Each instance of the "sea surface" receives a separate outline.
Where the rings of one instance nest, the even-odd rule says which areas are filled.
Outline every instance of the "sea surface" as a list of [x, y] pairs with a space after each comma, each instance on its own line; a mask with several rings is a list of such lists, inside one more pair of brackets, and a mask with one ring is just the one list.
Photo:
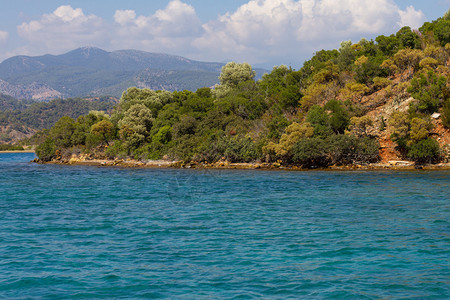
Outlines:
[[289, 171], [149, 169], [130, 169], [109, 167], [42, 165], [31, 163], [34, 153], [9, 154], [3, 153], [0, 157], [0, 299], [99, 299], [103, 298], [228, 299], [450, 299], [450, 171]]

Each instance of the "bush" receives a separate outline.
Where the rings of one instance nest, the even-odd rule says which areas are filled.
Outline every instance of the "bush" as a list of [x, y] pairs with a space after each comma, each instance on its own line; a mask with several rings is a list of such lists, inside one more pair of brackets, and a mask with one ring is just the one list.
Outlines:
[[409, 148], [408, 154], [408, 158], [412, 159], [417, 163], [431, 163], [435, 162], [439, 160], [439, 145], [437, 141], [431, 138], [426, 138], [428, 139], [421, 140], [416, 143], [412, 144]]
[[55, 143], [51, 138], [47, 138], [44, 142], [37, 147], [35, 151], [36, 155], [38, 156], [40, 160], [45, 162], [48, 161], [52, 160], [56, 155], [56, 148], [57, 150]]
[[296, 144], [293, 149], [293, 162], [309, 168], [314, 167], [325, 167], [334, 164], [342, 165], [347, 164], [376, 162], [379, 157], [379, 145], [376, 140], [365, 137], [359, 138], [352, 135], [332, 135], [325, 139], [315, 138], [303, 139]]
[[209, 161], [216, 161], [223, 157], [227, 160], [231, 162], [249, 162], [257, 160], [261, 155], [260, 151], [257, 146], [250, 137], [238, 136], [224, 136], [219, 138], [214, 142], [208, 144], [210, 144], [204, 152], [204, 158]]
[[318, 138], [308, 138], [301, 140], [294, 145], [293, 152], [293, 162], [301, 165], [308, 168], [319, 167], [323, 167], [328, 166], [330, 162], [327, 155], [328, 153], [328, 145], [324, 139]]
[[329, 155], [331, 163], [342, 165], [347, 164], [376, 162], [378, 160], [379, 152], [379, 145], [376, 140], [366, 137], [359, 138], [352, 135], [334, 135], [327, 138], [326, 142], [329, 148]]

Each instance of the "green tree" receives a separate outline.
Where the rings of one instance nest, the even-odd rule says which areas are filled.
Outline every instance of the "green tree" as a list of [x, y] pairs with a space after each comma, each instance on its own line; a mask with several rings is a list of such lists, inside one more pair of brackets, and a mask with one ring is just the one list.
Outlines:
[[73, 133], [75, 128], [75, 123], [73, 119], [67, 116], [64, 116], [56, 122], [50, 130], [50, 136], [53, 140], [55, 144], [58, 148], [65, 148], [69, 147], [73, 145], [71, 139]]
[[50, 161], [55, 157], [56, 157], [56, 151], [57, 149], [54, 141], [52, 138], [48, 137], [43, 143], [37, 146], [35, 151], [40, 160], [45, 162]]
[[293, 162], [307, 168], [320, 167], [324, 167], [329, 165], [330, 161], [328, 157], [328, 146], [327, 142], [323, 139], [319, 138], [306, 138], [299, 141], [294, 145], [293, 150]]
[[380, 50], [381, 50], [383, 54], [387, 56], [391, 56], [396, 53], [400, 45], [398, 38], [394, 35], [387, 36], [381, 35], [375, 38], [376, 41]]
[[331, 114], [329, 119], [329, 123], [333, 131], [338, 134], [343, 134], [347, 128], [350, 122], [350, 117], [343, 104], [335, 99], [333, 99], [326, 103], [327, 104], [323, 107], [327, 110], [331, 110]]
[[391, 139], [396, 142], [401, 148], [405, 148], [408, 140], [410, 127], [410, 121], [407, 113], [396, 111], [391, 116], [391, 117], [388, 122], [392, 129]]
[[408, 73], [410, 77], [414, 72], [414, 71], [418, 70], [420, 61], [424, 58], [424, 53], [420, 50], [415, 49], [411, 49], [407, 48], [409, 49], [403, 49], [398, 51], [394, 56], [394, 61], [399, 69], [403, 71], [408, 69]]
[[417, 142], [428, 138], [429, 134], [429, 130], [431, 129], [431, 123], [428, 122], [423, 119], [419, 118], [413, 118], [410, 123], [410, 130], [409, 135], [410, 139], [409, 143], [417, 143]]
[[153, 121], [152, 111], [148, 108], [142, 104], [133, 104], [128, 110], [124, 112], [124, 116], [118, 123], [120, 131], [119, 132], [121, 137], [124, 142], [124, 145], [128, 152], [139, 147], [145, 142], [146, 138], [149, 134]]
[[162, 127], [161, 127], [157, 133], [152, 137], [152, 141], [155, 143], [166, 144], [171, 141], [172, 137], [172, 127], [167, 125]]
[[113, 138], [114, 132], [114, 126], [112, 122], [108, 120], [103, 120], [93, 125], [92, 126], [90, 132], [95, 135], [100, 136], [101, 136], [104, 142], [109, 146], [109, 142], [108, 141]]
[[373, 124], [373, 119], [366, 115], [365, 116], [359, 117], [352, 117], [350, 120], [350, 124], [349, 128], [351, 133], [356, 136], [359, 137], [369, 137], [370, 133], [370, 129], [372, 128]]
[[238, 87], [240, 83], [248, 81], [253, 81], [255, 76], [256, 76], [256, 72], [252, 69], [251, 65], [247, 63], [243, 63], [229, 62], [222, 68], [221, 73], [219, 77], [220, 85], [216, 86], [214, 93], [217, 97], [222, 97], [224, 96], [233, 89]]
[[294, 145], [300, 140], [304, 138], [308, 138], [313, 136], [314, 132], [314, 128], [310, 124], [306, 122], [301, 124], [294, 122], [286, 128], [284, 135], [283, 133], [278, 144], [270, 142], [263, 148], [263, 151], [269, 154], [272, 152], [279, 158], [287, 160], [290, 160], [291, 155], [292, 157], [291, 151]]
[[329, 122], [329, 117], [324, 108], [318, 105], [313, 105], [307, 114], [306, 121], [310, 123], [313, 128], [314, 126], [314, 137], [320, 137], [324, 138], [332, 133], [332, 131]]
[[405, 26], [400, 29], [396, 34], [396, 36], [400, 43], [403, 48], [418, 49], [420, 48], [421, 44], [419, 35], [411, 30], [411, 28], [407, 26]]
[[431, 163], [435, 162], [439, 160], [440, 149], [437, 141], [431, 138], [426, 138], [428, 139], [423, 139], [413, 144], [409, 148], [408, 153], [408, 157], [418, 163]]
[[415, 75], [410, 84], [408, 91], [413, 97], [419, 101], [417, 107], [419, 111], [428, 113], [432, 113], [437, 111], [439, 106], [441, 102], [445, 101], [447, 96], [446, 92], [447, 86], [447, 79], [443, 76], [438, 76], [433, 70], [429, 70], [426, 74], [421, 72]]

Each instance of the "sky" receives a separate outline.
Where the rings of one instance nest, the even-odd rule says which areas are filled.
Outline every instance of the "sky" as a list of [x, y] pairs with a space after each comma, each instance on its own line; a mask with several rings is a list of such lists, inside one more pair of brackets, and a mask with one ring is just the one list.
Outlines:
[[371, 39], [382, 34], [388, 35], [394, 33], [404, 26], [418, 28], [426, 21], [432, 21], [442, 16], [450, 7], [450, 0], [241, 0], [102, 0], [0, 0], [0, 61], [15, 55], [26, 55], [61, 54], [80, 47], [97, 47], [109, 51], [125, 49], [132, 49], [177, 55], [202, 61], [226, 62], [230, 61], [247, 62], [255, 66], [269, 68], [284, 64], [297, 69], [318, 50], [339, 48], [340, 42], [350, 40], [357, 42], [362, 38]]

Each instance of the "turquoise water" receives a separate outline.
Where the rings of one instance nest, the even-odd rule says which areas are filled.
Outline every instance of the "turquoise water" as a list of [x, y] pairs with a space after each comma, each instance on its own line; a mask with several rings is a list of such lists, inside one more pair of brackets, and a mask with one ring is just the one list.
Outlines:
[[39, 298], [63, 299], [72, 298], [159, 298], [182, 299], [325, 299], [444, 299], [450, 296], [450, 201], [449, 197], [450, 171], [422, 171], [406, 172], [384, 171], [347, 172], [313, 171], [306, 172], [130, 169], [32, 164], [33, 154], [0, 154], [0, 298], [18, 299]]

